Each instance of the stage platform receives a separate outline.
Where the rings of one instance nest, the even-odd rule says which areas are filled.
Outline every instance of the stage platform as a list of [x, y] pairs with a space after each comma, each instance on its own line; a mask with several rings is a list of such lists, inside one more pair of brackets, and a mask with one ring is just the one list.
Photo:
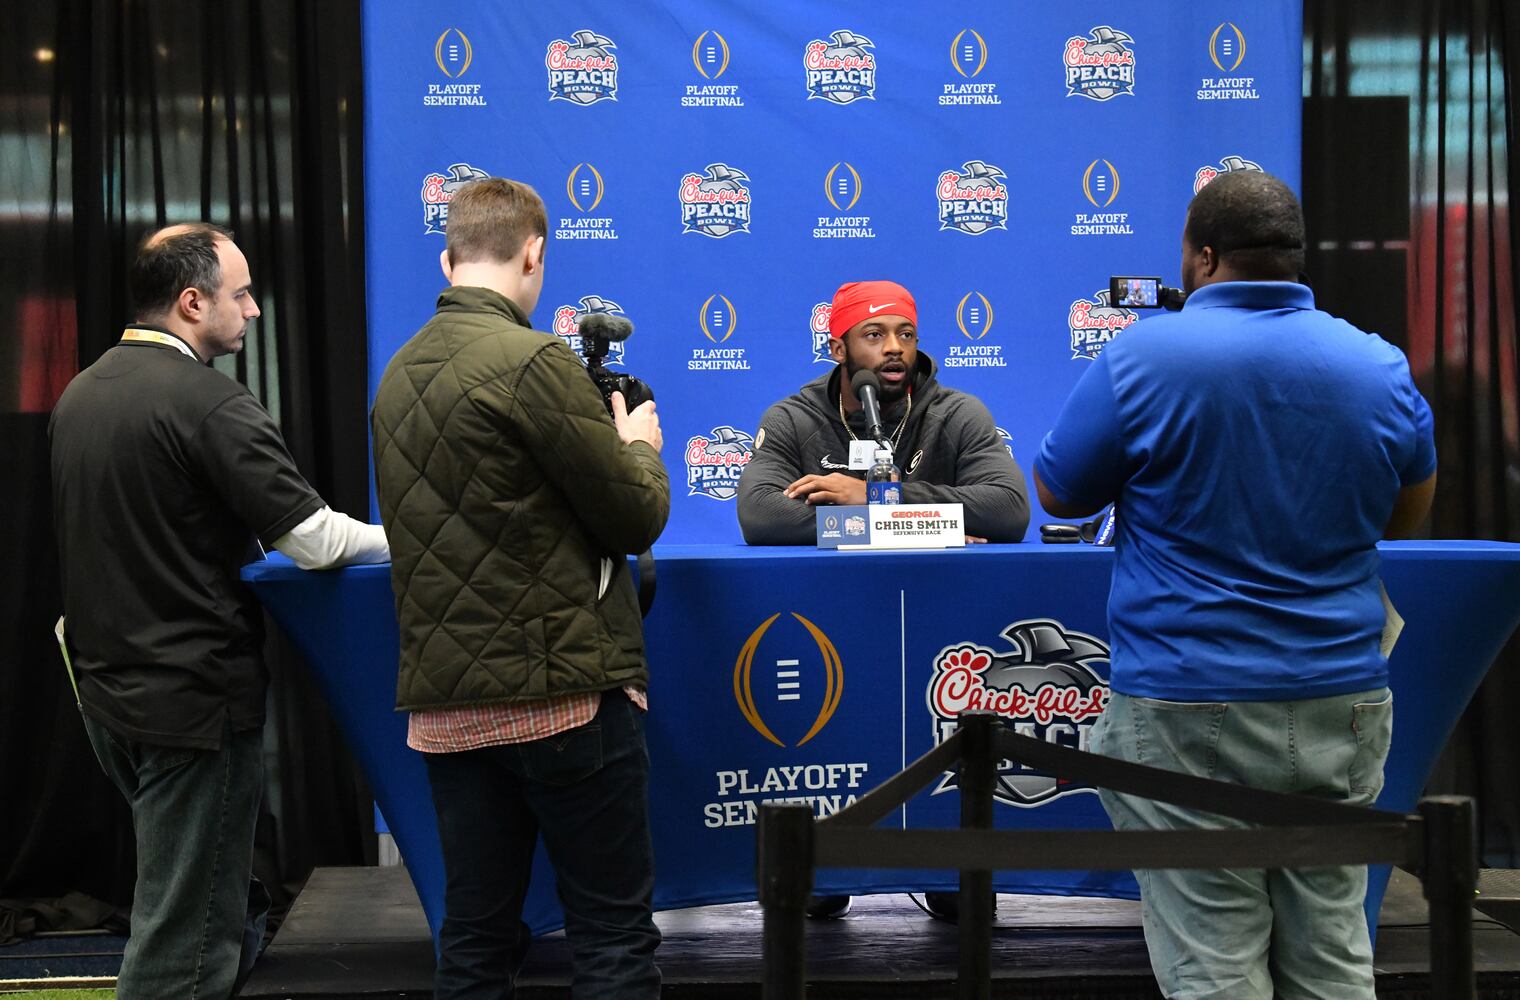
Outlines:
[[[433, 952], [422, 910], [403, 868], [319, 868], [311, 878], [240, 996], [262, 1000], [313, 998], [429, 998]], [[1137, 903], [1117, 900], [1000, 894], [993, 943], [994, 997], [1150, 1000], [1159, 996], [1147, 964]], [[925, 915], [905, 894], [857, 897], [853, 911], [842, 920], [809, 922], [807, 946], [811, 1000], [882, 998], [950, 998], [955, 995], [956, 927]], [[666, 938], [659, 954], [667, 998], [759, 998], [761, 911], [757, 903], [741, 903], [666, 912], [655, 916]], [[1428, 942], [1425, 907], [1417, 880], [1396, 871], [1383, 905], [1376, 957], [1378, 996], [1403, 1000], [1427, 996]], [[1474, 930], [1478, 996], [1487, 1000], [1520, 1000], [1520, 936], [1492, 917], [1477, 913]], [[562, 935], [538, 940], [518, 985], [525, 1000], [568, 998], [568, 955]]]

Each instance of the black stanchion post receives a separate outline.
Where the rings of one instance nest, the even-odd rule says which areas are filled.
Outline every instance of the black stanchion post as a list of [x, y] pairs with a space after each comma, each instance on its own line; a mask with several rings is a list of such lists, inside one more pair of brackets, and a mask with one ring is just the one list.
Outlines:
[[757, 828], [757, 886], [763, 913], [762, 976], [762, 1000], [802, 1000], [805, 986], [805, 954], [804, 933], [805, 907], [813, 882], [813, 810], [809, 805], [761, 805]]
[[1469, 797], [1437, 796], [1420, 800], [1418, 810], [1425, 823], [1425, 863], [1422, 870], [1423, 893], [1429, 902], [1430, 924], [1431, 1000], [1470, 1000], [1475, 994], [1472, 928], [1472, 907], [1477, 876], [1477, 856], [1474, 802]]
[[[959, 916], [959, 970], [958, 997], [962, 1000], [988, 1000], [990, 996], [990, 960], [993, 908], [990, 870], [961, 870], [958, 902]], [[961, 742], [960, 800], [962, 829], [990, 829], [993, 824], [993, 797], [996, 775], [996, 752], [994, 740], [996, 718], [991, 712], [962, 712], [958, 720]]]

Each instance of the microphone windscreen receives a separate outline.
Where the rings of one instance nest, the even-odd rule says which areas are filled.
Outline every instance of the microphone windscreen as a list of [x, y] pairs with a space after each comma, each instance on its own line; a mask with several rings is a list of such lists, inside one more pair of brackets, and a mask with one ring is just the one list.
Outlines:
[[628, 338], [633, 331], [633, 324], [627, 317], [598, 312], [585, 315], [578, 321], [577, 332], [583, 336], [599, 336], [610, 342], [619, 342]]
[[862, 369], [853, 374], [850, 384], [858, 397], [863, 387], [870, 386], [879, 396], [882, 388], [879, 376], [873, 371]]

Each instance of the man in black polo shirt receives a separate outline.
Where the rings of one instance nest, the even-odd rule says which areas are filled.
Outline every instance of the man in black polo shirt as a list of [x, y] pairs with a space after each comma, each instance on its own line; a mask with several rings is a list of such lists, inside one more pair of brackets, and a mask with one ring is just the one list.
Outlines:
[[253, 904], [249, 862], [262, 780], [261, 742], [267, 675], [261, 661], [262, 621], [259, 606], [237, 577], [257, 538], [309, 569], [389, 558], [382, 530], [331, 511], [296, 470], [273, 419], [243, 387], [207, 365], [211, 358], [240, 350], [248, 322], [259, 315], [246, 260], [225, 230], [200, 223], [162, 229], [143, 242], [129, 279], [138, 317], [115, 346], [69, 383], [49, 423], [55, 518], [62, 574], [66, 645], [89, 738], [104, 769], [132, 806], [138, 868], [131, 931], [116, 991], [121, 999], [229, 998], [240, 970], [251, 964], [258, 941], [244, 942], [245, 916], [263, 909]]

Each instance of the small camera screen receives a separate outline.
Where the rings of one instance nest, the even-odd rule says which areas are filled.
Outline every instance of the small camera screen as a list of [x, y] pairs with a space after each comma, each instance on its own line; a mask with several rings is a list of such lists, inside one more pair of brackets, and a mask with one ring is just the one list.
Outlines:
[[1161, 282], [1159, 277], [1116, 276], [1111, 278], [1110, 301], [1114, 306], [1136, 308], [1158, 308]]

